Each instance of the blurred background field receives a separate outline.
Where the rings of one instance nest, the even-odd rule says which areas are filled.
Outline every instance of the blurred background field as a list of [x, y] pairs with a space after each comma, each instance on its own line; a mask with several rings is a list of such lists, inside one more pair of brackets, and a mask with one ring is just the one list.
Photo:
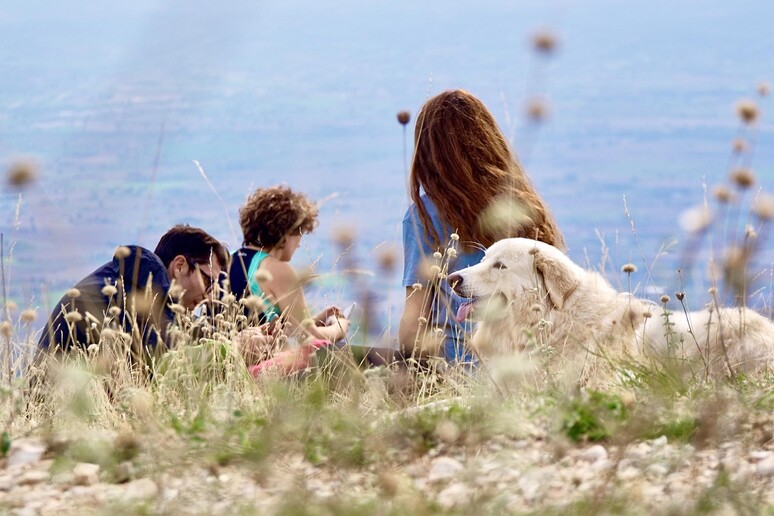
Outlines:
[[[5, 272], [10, 296], [21, 307], [47, 306], [60, 292], [105, 261], [118, 244], [137, 243], [153, 249], [160, 234], [177, 222], [190, 222], [239, 247], [237, 210], [251, 188], [284, 182], [324, 202], [319, 230], [306, 238], [296, 264], [317, 262], [320, 272], [339, 270], [344, 262], [332, 242], [335, 228], [353, 227], [358, 265], [376, 270], [374, 255], [386, 246], [400, 246], [400, 222], [407, 206], [402, 129], [394, 117], [397, 111], [410, 110], [409, 149], [414, 115], [428, 95], [460, 86], [483, 99], [498, 119], [566, 235], [570, 256], [579, 263], [598, 266], [602, 255], [599, 234], [605, 238], [615, 268], [629, 261], [641, 267], [634, 281], [671, 293], [682, 289], [674, 269], [686, 238], [676, 222], [681, 211], [703, 202], [703, 186], [727, 181], [731, 144], [740, 126], [733, 107], [740, 98], [755, 97], [757, 84], [774, 78], [773, 4], [763, 1], [657, 1], [393, 2], [229, 2], [228, 6], [194, 1], [137, 1], [118, 6], [89, 1], [72, 5], [48, 1], [0, 6], [0, 159], [5, 167], [19, 157], [33, 157], [40, 165], [39, 181], [24, 190], [17, 218], [18, 192], [4, 185], [0, 199], [0, 229], [14, 258]], [[774, 190], [774, 150], [770, 98], [763, 98], [752, 163], [760, 187]], [[394, 320], [402, 298], [398, 270], [371, 279], [381, 301], [382, 326]], [[546, 28], [558, 37], [558, 51], [547, 60], [531, 51], [530, 36]], [[530, 124], [523, 111], [533, 96], [543, 96], [550, 107], [549, 117], [539, 125]], [[324, 295], [346, 305], [347, 285], [329, 275]], [[670, 249], [653, 270], [653, 283], [645, 281], [643, 259], [653, 261], [665, 245]], [[771, 267], [774, 245], [768, 241], [757, 258], [759, 267]], [[198, 160], [223, 199], [221, 204], [192, 162]], [[637, 243], [624, 210], [623, 197], [637, 229]], [[707, 287], [696, 283], [696, 298]]]

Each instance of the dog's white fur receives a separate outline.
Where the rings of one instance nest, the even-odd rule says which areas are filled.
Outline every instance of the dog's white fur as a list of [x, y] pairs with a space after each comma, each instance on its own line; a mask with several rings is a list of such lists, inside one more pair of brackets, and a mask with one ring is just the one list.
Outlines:
[[747, 308], [724, 308], [685, 313], [679, 312], [666, 313], [662, 307], [640, 300], [629, 294], [617, 292], [600, 274], [581, 268], [555, 247], [531, 239], [514, 238], [498, 241], [488, 249], [482, 262], [449, 276], [449, 282], [461, 296], [476, 298], [476, 311], [480, 321], [472, 340], [473, 346], [482, 357], [547, 348], [558, 351], [562, 356], [595, 360], [601, 356], [612, 357], [627, 355], [661, 357], [667, 354], [686, 360], [715, 376], [741, 373], [754, 373], [771, 368], [774, 361], [774, 324], [768, 319]]

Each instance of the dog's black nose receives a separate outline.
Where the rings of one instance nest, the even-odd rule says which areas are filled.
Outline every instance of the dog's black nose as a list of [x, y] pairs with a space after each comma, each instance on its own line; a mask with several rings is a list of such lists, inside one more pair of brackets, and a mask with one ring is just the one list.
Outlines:
[[461, 275], [457, 273], [454, 273], [448, 276], [447, 280], [449, 284], [453, 289], [459, 293], [458, 288], [463, 284], [463, 279]]

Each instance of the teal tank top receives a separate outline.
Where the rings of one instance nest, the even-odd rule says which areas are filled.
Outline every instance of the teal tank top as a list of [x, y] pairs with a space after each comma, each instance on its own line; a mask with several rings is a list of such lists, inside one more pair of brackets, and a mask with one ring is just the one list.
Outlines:
[[258, 251], [253, 257], [250, 263], [247, 276], [249, 288], [252, 295], [260, 297], [264, 300], [264, 307], [263, 311], [266, 321], [270, 321], [280, 316], [281, 312], [278, 306], [271, 303], [261, 288], [259, 283], [255, 277], [261, 263], [269, 254], [263, 251]]

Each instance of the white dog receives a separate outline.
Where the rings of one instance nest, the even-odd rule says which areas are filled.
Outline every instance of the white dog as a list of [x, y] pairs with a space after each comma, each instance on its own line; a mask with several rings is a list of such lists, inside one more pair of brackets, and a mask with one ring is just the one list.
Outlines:
[[457, 319], [464, 319], [473, 307], [479, 315], [475, 318], [480, 321], [472, 340], [473, 346], [483, 357], [546, 348], [554, 350], [566, 357], [583, 358], [585, 362], [583, 377], [589, 377], [589, 365], [600, 356], [646, 355], [658, 359], [668, 353], [677, 358], [684, 359], [714, 375], [752, 373], [771, 368], [774, 361], [774, 324], [766, 318], [746, 308], [725, 308], [686, 313], [666, 313], [662, 307], [640, 300], [627, 293], [619, 293], [599, 274], [579, 267], [557, 248], [535, 240], [514, 238], [499, 241], [491, 246], [480, 263], [450, 275], [448, 281], [460, 295], [475, 299], [474, 303], [462, 306]]

